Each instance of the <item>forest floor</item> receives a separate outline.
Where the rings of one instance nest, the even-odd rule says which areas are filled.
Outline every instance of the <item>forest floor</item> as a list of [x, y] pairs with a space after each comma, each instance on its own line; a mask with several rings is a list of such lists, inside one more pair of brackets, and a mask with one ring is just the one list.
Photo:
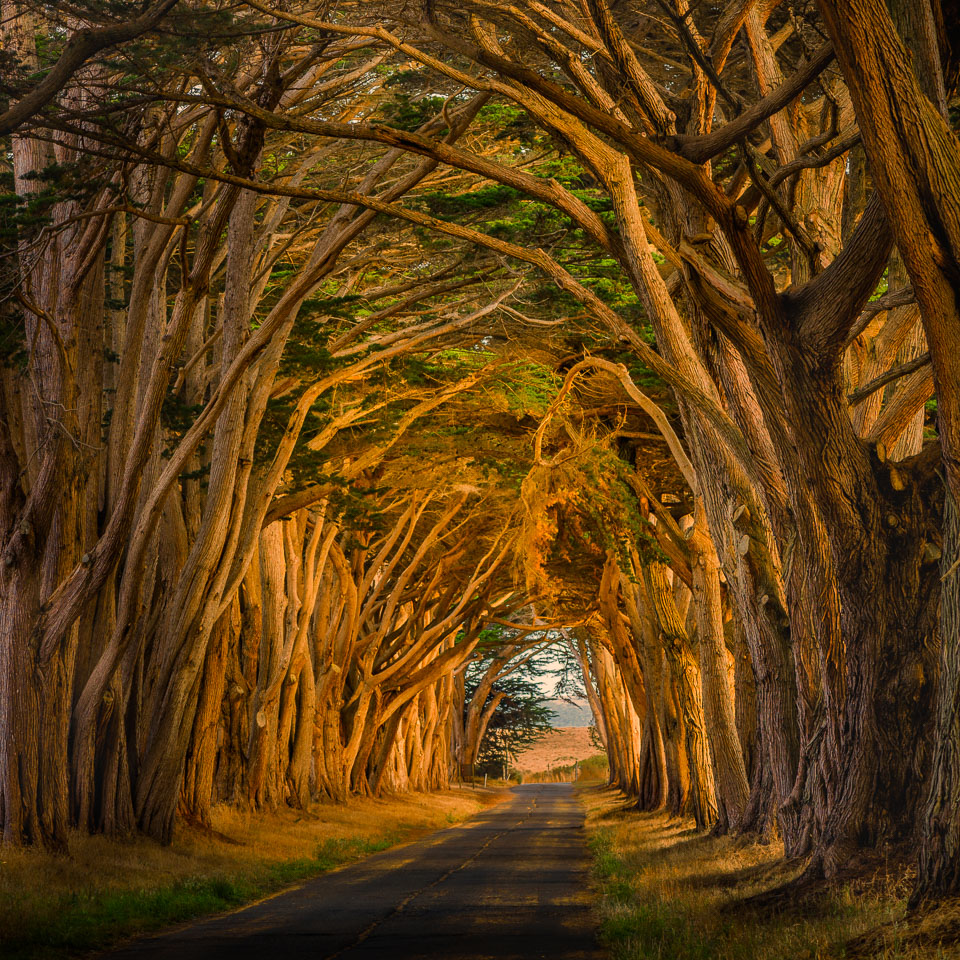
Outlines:
[[318, 805], [309, 812], [286, 810], [271, 814], [253, 814], [226, 807], [215, 808], [211, 831], [179, 824], [172, 845], [165, 847], [142, 837], [118, 842], [101, 836], [73, 835], [66, 856], [35, 850], [0, 849], [0, 955], [6, 960], [37, 960], [74, 955], [112, 945], [126, 937], [230, 909], [261, 898], [284, 887], [463, 820], [507, 796], [503, 790], [463, 789], [382, 799], [358, 799], [347, 805]]
[[960, 957], [960, 906], [951, 903], [924, 917], [908, 917], [905, 908], [910, 885], [902, 871], [880, 871], [868, 879], [819, 890], [815, 896], [773, 899], [774, 906], [747, 902], [796, 879], [801, 867], [783, 862], [780, 844], [762, 845], [696, 833], [691, 820], [634, 811], [617, 790], [590, 786], [578, 792], [589, 811], [587, 825], [594, 858], [594, 879], [598, 896], [602, 939], [613, 960], [826, 960], [855, 957], [859, 960], [940, 960]]

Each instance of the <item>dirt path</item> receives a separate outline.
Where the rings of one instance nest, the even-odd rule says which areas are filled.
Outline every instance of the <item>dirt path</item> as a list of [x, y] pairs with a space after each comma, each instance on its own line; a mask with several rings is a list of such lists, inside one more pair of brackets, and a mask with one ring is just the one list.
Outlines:
[[104, 957], [179, 960], [265, 958], [269, 957], [360, 960], [420, 960], [526, 960], [549, 957], [553, 960], [599, 960], [603, 955], [594, 942], [594, 924], [587, 887], [588, 859], [582, 828], [584, 814], [567, 784], [534, 784], [514, 788], [511, 798], [465, 823], [418, 842], [313, 880], [298, 888], [236, 912], [133, 943]]

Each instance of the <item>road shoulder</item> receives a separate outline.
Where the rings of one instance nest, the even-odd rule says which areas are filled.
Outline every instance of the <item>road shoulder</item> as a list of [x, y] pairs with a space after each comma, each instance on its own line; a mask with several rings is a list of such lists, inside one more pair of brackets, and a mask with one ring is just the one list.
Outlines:
[[347, 805], [316, 805], [310, 812], [285, 810], [269, 814], [243, 813], [228, 807], [215, 809], [210, 830], [180, 824], [173, 843], [166, 848], [144, 838], [120, 840], [75, 834], [65, 857], [40, 850], [6, 850], [0, 853], [0, 943], [7, 960], [42, 960], [110, 947], [136, 936], [197, 919], [238, 909], [269, 896], [276, 896], [306, 880], [459, 823], [505, 798], [505, 790], [458, 789], [382, 799], [359, 799]]

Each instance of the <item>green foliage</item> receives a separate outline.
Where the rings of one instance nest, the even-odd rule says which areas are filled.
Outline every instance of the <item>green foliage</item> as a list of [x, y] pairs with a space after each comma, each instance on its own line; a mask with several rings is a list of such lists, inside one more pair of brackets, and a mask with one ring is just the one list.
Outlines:
[[[518, 670], [496, 681], [491, 695], [504, 694], [491, 718], [478, 755], [477, 772], [497, 775], [523, 748], [535, 742], [551, 729], [555, 712], [547, 706], [549, 699], [537, 682], [548, 672], [542, 656], [531, 658]], [[465, 690], [468, 701], [497, 652], [495, 648], [470, 663], [465, 678]]]
[[0, 293], [0, 348], [0, 365], [7, 367], [12, 367], [22, 371], [26, 369], [28, 357], [26, 346], [24, 319], [22, 312], [10, 303], [3, 303]]
[[329, 497], [331, 511], [346, 532], [341, 538], [341, 544], [346, 550], [346, 545], [355, 541], [359, 535], [381, 533], [387, 528], [389, 518], [377, 496], [383, 492], [376, 488], [351, 485], [338, 477], [320, 474], [319, 482], [329, 482], [334, 481], [339, 484]]
[[450, 216], [498, 207], [510, 202], [522, 200], [524, 195], [510, 187], [498, 184], [488, 186], [466, 193], [452, 195], [444, 192], [433, 192], [422, 194], [418, 199], [428, 212], [435, 216]]
[[562, 383], [561, 379], [554, 371], [543, 364], [532, 360], [517, 360], [504, 367], [493, 382], [499, 390], [508, 410], [516, 414], [530, 414], [540, 417], [547, 411]]
[[193, 404], [185, 403], [170, 391], [165, 398], [161, 410], [161, 425], [178, 440], [192, 425], [204, 408], [204, 404]]
[[425, 123], [440, 113], [446, 98], [438, 96], [424, 96], [418, 97], [404, 93], [396, 93], [393, 99], [382, 105], [379, 111], [388, 121], [395, 128], [406, 131], [415, 131]]
[[[509, 628], [498, 624], [493, 624], [482, 629], [478, 636], [476, 650], [477, 654], [484, 656], [485, 662], [489, 663], [490, 659], [501, 647], [511, 635]], [[466, 636], [462, 633], [457, 638], [458, 642]]]
[[600, 562], [610, 550], [615, 552], [622, 571], [632, 570], [631, 547], [636, 548], [643, 560], [665, 559], [645, 517], [641, 515], [636, 495], [628, 481], [628, 475], [633, 468], [602, 442], [597, 441], [552, 470], [552, 495], [531, 485], [525, 492], [533, 500], [545, 500], [553, 517], [554, 535], [540, 547], [546, 551], [540, 562], [547, 565], [558, 564], [564, 566], [581, 563], [589, 556]]
[[[50, 226], [53, 210], [56, 205], [67, 202], [82, 204], [94, 197], [105, 185], [105, 179], [98, 174], [90, 161], [67, 163], [50, 163], [40, 170], [28, 172], [21, 177], [24, 185], [17, 190], [13, 175], [10, 171], [0, 171], [0, 258], [13, 257], [18, 244], [27, 244], [35, 240], [43, 229]], [[6, 281], [0, 280], [0, 292], [7, 292], [4, 288], [13, 281], [17, 271], [3, 270]]]
[[397, 70], [392, 64], [383, 64], [379, 70], [388, 77], [383, 84], [384, 88], [420, 90], [424, 81], [424, 72], [420, 69]]
[[394, 379], [399, 374], [409, 386], [433, 386], [456, 381], [477, 370], [492, 360], [492, 356], [488, 351], [457, 348], [437, 351], [430, 354], [413, 354], [403, 355], [392, 361], [384, 375], [389, 379]]
[[870, 297], [870, 302], [871, 302], [881, 299], [889, 290], [888, 269], [884, 269], [881, 279], [876, 289]]
[[526, 111], [514, 103], [508, 101], [488, 103], [480, 111], [477, 119], [480, 124], [488, 124], [493, 128], [495, 141], [515, 141], [526, 147], [545, 140], [543, 132]]

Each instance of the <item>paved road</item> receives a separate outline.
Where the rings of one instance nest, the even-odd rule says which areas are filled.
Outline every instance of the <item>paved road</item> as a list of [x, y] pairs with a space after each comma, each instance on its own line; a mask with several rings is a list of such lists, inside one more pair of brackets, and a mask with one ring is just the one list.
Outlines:
[[112, 960], [175, 960], [305, 958], [312, 960], [419, 960], [424, 957], [439, 960], [600, 960], [587, 888], [588, 857], [582, 833], [583, 813], [567, 784], [517, 786], [509, 799], [465, 823], [408, 846], [380, 854], [242, 910], [137, 942], [107, 955]]

